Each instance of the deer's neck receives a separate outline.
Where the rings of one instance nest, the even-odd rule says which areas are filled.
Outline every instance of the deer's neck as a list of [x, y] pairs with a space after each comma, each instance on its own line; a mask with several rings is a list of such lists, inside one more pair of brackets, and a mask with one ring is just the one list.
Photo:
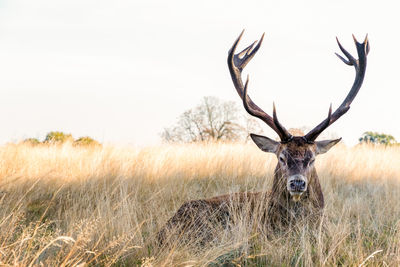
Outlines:
[[285, 224], [290, 224], [293, 220], [297, 220], [302, 217], [306, 217], [322, 210], [324, 206], [324, 200], [323, 195], [317, 174], [315, 168], [313, 168], [308, 176], [308, 182], [307, 191], [302, 194], [300, 201], [295, 202], [292, 198], [287, 190], [287, 180], [284, 176], [278, 164], [275, 171], [273, 184], [269, 202], [268, 213], [268, 220], [271, 225]]

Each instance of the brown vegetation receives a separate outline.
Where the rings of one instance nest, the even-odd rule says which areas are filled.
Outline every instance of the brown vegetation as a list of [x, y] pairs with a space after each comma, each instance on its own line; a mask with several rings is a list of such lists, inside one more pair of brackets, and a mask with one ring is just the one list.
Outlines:
[[368, 146], [361, 145], [351, 148], [340, 146], [321, 156], [316, 163], [326, 202], [323, 215], [324, 227], [311, 229], [305, 224], [275, 236], [267, 237], [258, 227], [260, 212], [247, 217], [250, 204], [237, 212], [227, 228], [222, 227], [214, 229], [217, 233], [214, 239], [198, 249], [191, 248], [190, 244], [177, 242], [169, 246], [159, 248], [155, 246], [156, 234], [180, 206], [190, 200], [209, 198], [227, 193], [264, 191], [272, 186], [273, 169], [276, 162], [275, 156], [264, 153], [254, 145], [222, 144], [165, 145], [140, 149], [124, 147], [77, 147], [70, 144], [54, 146], [35, 146], [20, 144], [0, 147], [0, 264], [27, 266], [42, 263], [48, 266], [69, 266], [87, 263], [101, 265], [128, 265], [141, 264], [149, 266], [219, 265], [225, 262], [253, 265], [358, 265], [364, 262], [373, 265], [387, 265], [395, 266], [400, 264], [400, 208], [398, 204], [400, 192], [400, 147]]

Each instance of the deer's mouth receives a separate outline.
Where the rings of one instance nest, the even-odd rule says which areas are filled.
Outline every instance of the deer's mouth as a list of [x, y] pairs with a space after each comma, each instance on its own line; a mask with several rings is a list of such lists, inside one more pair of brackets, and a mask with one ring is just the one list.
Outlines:
[[300, 201], [301, 197], [303, 193], [304, 192], [295, 192], [289, 191], [289, 192], [291, 196], [293, 201], [296, 202]]
[[287, 189], [289, 192], [294, 202], [295, 201], [296, 202], [300, 200], [302, 195], [307, 189], [307, 179], [302, 175], [294, 175], [288, 178]]

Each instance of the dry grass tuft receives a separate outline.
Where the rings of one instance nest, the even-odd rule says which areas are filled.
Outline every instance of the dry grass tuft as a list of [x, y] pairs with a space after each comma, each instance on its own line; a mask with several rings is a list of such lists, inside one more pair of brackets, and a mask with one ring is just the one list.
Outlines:
[[154, 245], [156, 233], [168, 219], [185, 201], [241, 191], [260, 191], [269, 189], [276, 158], [260, 151], [254, 145], [222, 144], [168, 145], [140, 149], [107, 146], [99, 147], [77, 147], [70, 144], [55, 146], [32, 146], [27, 144], [5, 145], [0, 150], [0, 264], [27, 266], [44, 265], [48, 266], [105, 265], [129, 266], [133, 265], [154, 266], [172, 265], [176, 266], [201, 265], [218, 266], [225, 263], [244, 265], [302, 265], [306, 266], [323, 265], [400, 265], [400, 147], [386, 147], [358, 146], [351, 149], [341, 145], [317, 159], [317, 168], [327, 203], [323, 225], [318, 228], [311, 228], [306, 225], [299, 226], [286, 233], [267, 237], [254, 229], [256, 223], [239, 214], [230, 231], [218, 229], [217, 238], [209, 244], [196, 249], [177, 243], [169, 247], [159, 248]]

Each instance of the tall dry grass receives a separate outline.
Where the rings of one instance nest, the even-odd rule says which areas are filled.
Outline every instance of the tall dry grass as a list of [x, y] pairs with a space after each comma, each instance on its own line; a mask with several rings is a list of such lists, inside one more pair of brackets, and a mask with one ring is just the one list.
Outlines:
[[32, 146], [24, 144], [10, 145], [0, 147], [0, 264], [26, 266], [44, 265], [48, 266], [105, 265], [130, 266], [134, 265], [155, 266], [171, 265], [176, 266], [218, 266], [225, 263], [251, 266], [320, 265], [400, 265], [400, 147], [359, 146], [352, 148], [338, 146], [327, 154], [319, 157], [316, 162], [326, 201], [323, 224], [319, 227], [309, 228], [305, 225], [296, 227], [285, 233], [267, 237], [253, 229], [243, 215], [229, 230], [221, 231], [214, 241], [202, 247], [193, 248], [177, 243], [167, 247], [157, 247], [155, 243], [156, 233], [185, 201], [241, 191], [263, 191], [269, 189], [276, 160], [274, 156], [261, 152], [254, 145], [227, 144], [166, 145], [141, 149], [108, 146], [88, 148], [76, 147], [69, 144], [58, 146]]

